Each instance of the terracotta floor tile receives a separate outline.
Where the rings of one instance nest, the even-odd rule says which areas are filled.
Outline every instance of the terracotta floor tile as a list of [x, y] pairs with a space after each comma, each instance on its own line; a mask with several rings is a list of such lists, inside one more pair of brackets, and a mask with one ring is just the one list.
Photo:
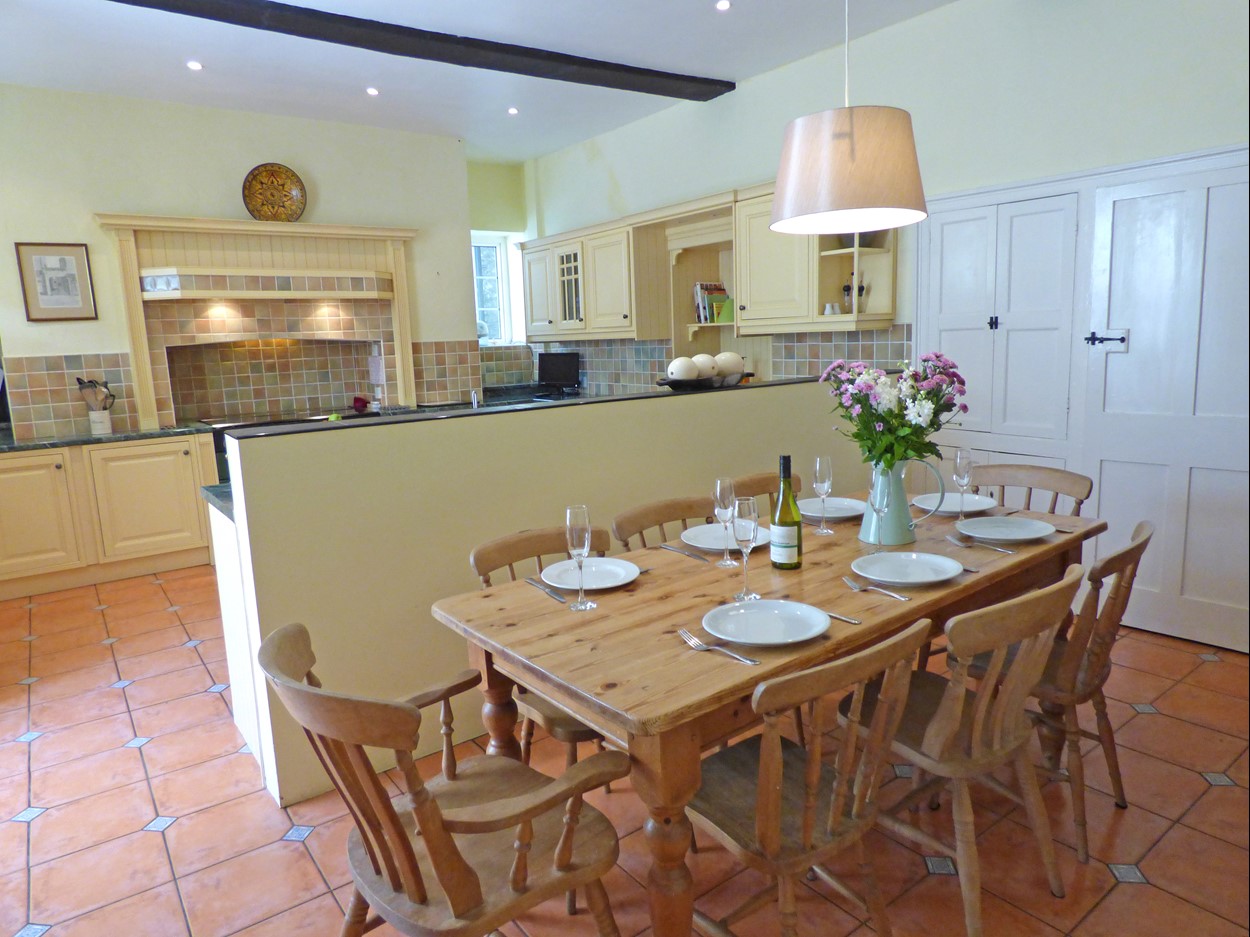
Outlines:
[[94, 585], [84, 585], [31, 596], [30, 602], [34, 604], [45, 604], [61, 602], [70, 602], [79, 604], [90, 601], [90, 604], [99, 604], [94, 601], [98, 596]]
[[154, 777], [209, 760], [238, 752], [245, 742], [231, 719], [220, 719], [214, 722], [194, 726], [154, 738], [142, 747], [142, 757], [150, 776]]
[[1245, 931], [1233, 924], [1153, 886], [1136, 884], [1121, 884], [1116, 887], [1073, 932], [1074, 937], [1124, 937], [1130, 933], [1134, 937], [1176, 937], [1180, 935], [1201, 935], [1205, 937], [1244, 937]]
[[1243, 787], [1250, 786], [1250, 753], [1244, 752], [1242, 754], [1226, 772], [1233, 778], [1236, 783]]
[[205, 665], [214, 683], [229, 684], [230, 678], [228, 665], [225, 660], [217, 660], [206, 663]]
[[103, 613], [91, 607], [98, 603], [93, 599], [86, 604], [55, 603], [47, 606], [37, 606], [31, 610], [30, 633], [42, 636], [104, 623]]
[[351, 875], [346, 852], [348, 835], [354, 827], [354, 822], [349, 815], [317, 826], [305, 841], [311, 855], [331, 888], [336, 888], [351, 881]]
[[169, 628], [182, 625], [175, 612], [163, 611], [154, 611], [141, 615], [111, 622], [108, 626], [111, 636], [120, 638]]
[[41, 736], [31, 743], [31, 769], [44, 768], [124, 745], [135, 736], [129, 715], [124, 713], [54, 731]]
[[1120, 638], [1131, 638], [1193, 653], [1203, 653], [1211, 650], [1209, 646], [1179, 637], [1134, 628], [1127, 626], [1122, 626], [1119, 633]]
[[48, 810], [31, 821], [31, 864], [36, 865], [140, 830], [157, 816], [146, 780], [89, 796]]
[[29, 713], [18, 708], [0, 713], [0, 741], [10, 741], [26, 733], [29, 728]]
[[29, 624], [29, 609], [25, 607], [29, 603], [27, 599], [15, 598], [0, 603], [0, 635], [6, 629], [16, 624]]
[[641, 829], [648, 816], [646, 808], [634, 791], [630, 779], [626, 778], [612, 783], [612, 793], [599, 789], [587, 793], [585, 800], [607, 816], [621, 837]]
[[29, 751], [30, 747], [28, 743], [13, 742], [9, 743], [0, 743], [0, 780], [19, 775], [25, 776], [29, 770], [30, 764]]
[[157, 587], [141, 595], [121, 601], [109, 603], [107, 608], [103, 610], [105, 621], [111, 629], [118, 624], [154, 613], [167, 611], [171, 604], [161, 588]]
[[1248, 909], [1246, 883], [1250, 867], [1247, 861], [1247, 851], [1201, 832], [1177, 824], [1141, 863], [1140, 868], [1150, 883], [1238, 924], [1244, 928], [1250, 925], [1250, 913]]
[[176, 876], [180, 877], [280, 840], [292, 827], [286, 814], [274, 801], [267, 791], [262, 790], [180, 818], [165, 833]]
[[181, 878], [179, 882], [192, 931], [198, 937], [221, 937], [300, 905], [327, 891], [325, 884], [304, 847], [294, 842], [278, 842]]
[[223, 632], [220, 616], [201, 620], [190, 621], [185, 624], [185, 629], [190, 637], [201, 640], [222, 636]]
[[42, 678], [30, 687], [30, 704], [35, 705], [57, 699], [69, 697], [85, 691], [108, 686], [119, 679], [115, 665], [111, 659], [107, 663], [68, 673]]
[[31, 730], [46, 732], [126, 712], [127, 708], [125, 696], [120, 689], [106, 687], [87, 691], [72, 697], [58, 699], [31, 707], [30, 716]]
[[119, 661], [183, 645], [189, 640], [190, 636], [182, 626], [178, 626], [120, 638], [113, 646], [115, 658]]
[[0, 644], [0, 664], [19, 662], [28, 662], [32, 655], [31, 648], [32, 642], [21, 640], [11, 640]]
[[1205, 662], [1185, 678], [1185, 682], [1195, 686], [1243, 699], [1250, 697], [1250, 680], [1245, 666], [1227, 661]]
[[24, 775], [18, 774], [0, 778], [0, 822], [20, 812], [30, 805], [30, 780]]
[[173, 583], [182, 580], [201, 578], [215, 582], [215, 569], [212, 565], [203, 564], [164, 571], [154, 577], [166, 582]]
[[1129, 748], [1155, 756], [1195, 771], [1224, 771], [1246, 747], [1244, 740], [1161, 714], [1144, 714], [1130, 722], [1115, 734], [1119, 748]]
[[125, 696], [132, 708], [138, 709], [203, 692], [212, 685], [212, 679], [206, 668], [198, 664], [189, 668], [139, 679], [125, 689]]
[[293, 824], [309, 826], [316, 826], [347, 814], [347, 807], [337, 791], [331, 790], [325, 793], [290, 806], [286, 808]]
[[[931, 875], [886, 907], [894, 937], [965, 937], [963, 904], [957, 876]], [[983, 891], [981, 905], [984, 934], [1005, 937], [1057, 937], [1062, 933], [989, 892]]]
[[[334, 897], [328, 893], [238, 932], [235, 937], [290, 937], [295, 934], [301, 937], [338, 937], [342, 928], [344, 914]], [[380, 934], [381, 930], [374, 930], [371, 934]]]
[[30, 676], [30, 667], [28, 661], [13, 661], [5, 664], [0, 664], [0, 686], [11, 685]]
[[223, 660], [227, 657], [223, 638], [219, 637], [204, 639], [196, 649], [202, 661], [206, 663]]
[[1175, 681], [1126, 667], [1114, 666], [1104, 686], [1104, 694], [1110, 699], [1117, 699], [1129, 704], [1138, 703], [1151, 703], [1170, 688]]
[[[594, 937], [597, 933], [592, 917], [586, 912], [584, 899], [579, 899], [579, 913], [571, 918], [567, 915], [564, 896], [560, 896], [546, 901], [520, 916], [517, 920], [527, 937]], [[642, 932], [649, 924], [649, 909], [645, 890], [617, 867], [608, 872], [604, 879], [613, 913], [622, 937], [631, 937]], [[801, 909], [807, 911], [813, 906], [826, 908], [840, 915], [837, 909], [817, 897], [810, 897]], [[754, 937], [749, 922], [744, 922], [739, 932], [744, 937]], [[835, 937], [836, 932], [812, 931], [809, 926], [806, 933], [820, 933]], [[800, 932], [808, 921], [800, 921]]]
[[[1138, 807], [1131, 799], [1128, 808], [1122, 809], [1116, 806], [1113, 796], [1087, 786], [1085, 794], [1087, 831], [1090, 853], [1093, 859], [1107, 863], [1135, 864], [1155, 845], [1172, 824], [1169, 820]], [[1066, 782], [1053, 781], [1042, 788], [1054, 839], [1072, 849], [1076, 849], [1076, 831], [1072, 817], [1070, 787]], [[1018, 806], [1009, 819], [1028, 827], [1027, 812]]]
[[6, 610], [21, 607], [30, 603], [30, 598], [26, 596], [18, 596], [8, 599], [0, 600], [0, 610]]
[[22, 610], [23, 614], [20, 616], [10, 615], [6, 618], [0, 618], [0, 642], [10, 642], [17, 641], [30, 635], [29, 622], [29, 615], [27, 610]]
[[1181, 820], [1184, 825], [1216, 837], [1244, 849], [1250, 848], [1250, 811], [1248, 807], [1250, 791], [1242, 787], [1212, 786]]
[[[1173, 820], [1179, 819], [1209, 787], [1208, 783], [1197, 773], [1154, 757], [1121, 747], [1118, 755], [1126, 797], [1131, 804]], [[1108, 794], [1113, 793], [1105, 761], [1099, 751], [1084, 756], [1084, 767], [1087, 786]]]
[[[0, 822], [0, 876], [4, 876], [18, 870], [24, 870], [27, 866], [27, 855], [28, 837], [30, 824], [19, 822]], [[8, 819], [9, 814], [6, 813], [4, 818]]]
[[30, 874], [31, 886], [31, 921], [47, 924], [55, 924], [149, 890], [173, 879], [161, 833], [141, 831], [32, 867]]
[[169, 773], [152, 779], [151, 786], [158, 810], [162, 816], [182, 817], [256, 791], [263, 787], [259, 767], [254, 757], [249, 754], [233, 754]]
[[[217, 588], [214, 583], [200, 580], [183, 585], [179, 584], [165, 583], [164, 590], [172, 604], [188, 609], [198, 605], [206, 604], [214, 605], [219, 601]], [[219, 609], [215, 614], [220, 615]], [[212, 614], [205, 617], [214, 617]]]
[[1250, 737], [1250, 704], [1247, 700], [1208, 690], [1182, 681], [1156, 700], [1154, 704], [1162, 713], [1245, 740]]
[[35, 806], [49, 808], [108, 790], [141, 781], [146, 777], [140, 749], [122, 747], [108, 750], [33, 772], [30, 779], [30, 803]]
[[167, 883], [81, 916], [57, 927], [53, 932], [56, 937], [103, 937], [107, 935], [124, 935], [128, 937], [185, 937], [188, 933], [182, 906], [174, 883]]
[[143, 597], [149, 594], [163, 593], [162, 586], [154, 581], [156, 577], [150, 573], [140, 576], [103, 583], [96, 584], [96, 592], [101, 604], [113, 605]]
[[160, 674], [183, 670], [200, 665], [201, 661], [194, 647], [179, 646], [124, 659], [118, 661], [118, 669], [121, 679], [138, 680]]
[[977, 840], [983, 888], [1065, 933], [1072, 929], [1117, 883], [1105, 865], [1098, 863], [1080, 864], [1071, 848], [1056, 844], [1055, 853], [1067, 897], [1057, 899], [1051, 893], [1033, 833], [1027, 826], [1010, 822], [997, 825]]
[[1131, 638], [1126, 638], [1115, 642], [1112, 653], [1112, 659], [1116, 664], [1175, 680], [1180, 679], [1199, 666], [1202, 662], [1193, 651], [1181, 650]]
[[99, 644], [109, 636], [103, 623], [95, 623], [84, 627], [43, 635], [29, 644], [32, 659], [95, 644]]
[[137, 734], [149, 737], [155, 737], [205, 723], [228, 717], [230, 713], [218, 694], [205, 693], [182, 698], [132, 711]]
[[219, 620], [221, 613], [219, 600], [215, 597], [210, 600], [199, 601], [181, 605], [177, 613], [180, 620], [185, 624], [189, 624], [201, 621]]
[[15, 709], [25, 708], [29, 705], [30, 693], [28, 686], [23, 685], [0, 686], [0, 713]]
[[111, 663], [113, 659], [111, 648], [104, 645], [91, 645], [40, 657], [33, 657], [30, 666], [31, 676], [44, 677], [80, 670]]
[[27, 909], [28, 905], [28, 872], [24, 870], [0, 876], [0, 933], [15, 934], [28, 923]]

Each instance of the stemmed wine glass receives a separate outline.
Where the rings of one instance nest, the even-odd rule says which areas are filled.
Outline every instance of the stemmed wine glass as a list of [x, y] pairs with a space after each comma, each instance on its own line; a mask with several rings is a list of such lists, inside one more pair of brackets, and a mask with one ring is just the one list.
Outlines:
[[817, 456], [815, 462], [813, 485], [813, 489], [820, 498], [821, 508], [821, 520], [819, 528], [812, 533], [818, 535], [832, 535], [834, 531], [826, 527], [825, 502], [832, 485], [832, 472], [831, 459], [827, 456]]
[[964, 520], [964, 498], [966, 490], [970, 486], [971, 472], [974, 465], [971, 449], [966, 448], [960, 448], [956, 451], [954, 465], [953, 480], [960, 490], [958, 521]]
[[591, 528], [588, 509], [586, 505], [573, 505], [566, 508], [566, 540], [569, 553], [576, 563], [578, 574], [578, 600], [568, 607], [574, 611], [592, 610], [598, 606], [595, 602], [586, 598], [584, 592], [583, 564], [590, 552], [591, 536]]
[[759, 595], [748, 588], [748, 559], [758, 532], [758, 511], [754, 497], [739, 497], [734, 500], [732, 521], [734, 538], [742, 552], [742, 566], [744, 574], [742, 591], [734, 596], [734, 601], [747, 601], [759, 599]]
[[879, 472], [874, 469], [871, 478], [868, 499], [868, 503], [876, 518], [876, 548], [873, 553], [881, 552], [882, 536], [883, 519], [889, 509], [892, 491], [890, 476], [883, 470]]
[[721, 477], [716, 479], [714, 487], [714, 512], [717, 519], [723, 526], [725, 537], [725, 546], [723, 558], [714, 565], [724, 568], [733, 568], [739, 565], [738, 561], [732, 558], [729, 551], [729, 545], [732, 540], [730, 526], [734, 513], [735, 492], [733, 479], [728, 477]]

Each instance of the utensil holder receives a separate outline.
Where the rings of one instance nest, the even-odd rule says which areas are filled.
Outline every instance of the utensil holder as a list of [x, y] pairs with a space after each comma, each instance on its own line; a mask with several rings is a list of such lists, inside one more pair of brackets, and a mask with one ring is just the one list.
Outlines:
[[112, 434], [111, 413], [109, 410], [93, 410], [88, 412], [90, 431], [91, 435], [100, 436]]

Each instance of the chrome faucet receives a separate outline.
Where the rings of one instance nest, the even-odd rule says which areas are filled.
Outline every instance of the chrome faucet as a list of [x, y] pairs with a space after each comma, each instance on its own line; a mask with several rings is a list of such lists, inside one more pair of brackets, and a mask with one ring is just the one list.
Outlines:
[[479, 408], [479, 398], [478, 393], [476, 389], [471, 391], [471, 407], [475, 409]]

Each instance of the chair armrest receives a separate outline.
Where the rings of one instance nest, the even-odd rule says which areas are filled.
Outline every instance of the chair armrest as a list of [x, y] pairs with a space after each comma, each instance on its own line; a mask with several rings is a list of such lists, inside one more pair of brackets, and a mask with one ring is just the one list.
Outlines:
[[487, 803], [447, 811], [443, 814], [444, 826], [451, 833], [485, 833], [506, 829], [545, 812], [575, 795], [581, 794], [628, 775], [631, 765], [629, 756], [622, 752], [605, 750], [569, 768], [561, 777], [526, 794]]
[[399, 701], [420, 709], [441, 701], [463, 692], [476, 686], [481, 681], [481, 675], [479, 671], [472, 669], [468, 669], [458, 674], [450, 680], [436, 684], [423, 690], [415, 695]]

